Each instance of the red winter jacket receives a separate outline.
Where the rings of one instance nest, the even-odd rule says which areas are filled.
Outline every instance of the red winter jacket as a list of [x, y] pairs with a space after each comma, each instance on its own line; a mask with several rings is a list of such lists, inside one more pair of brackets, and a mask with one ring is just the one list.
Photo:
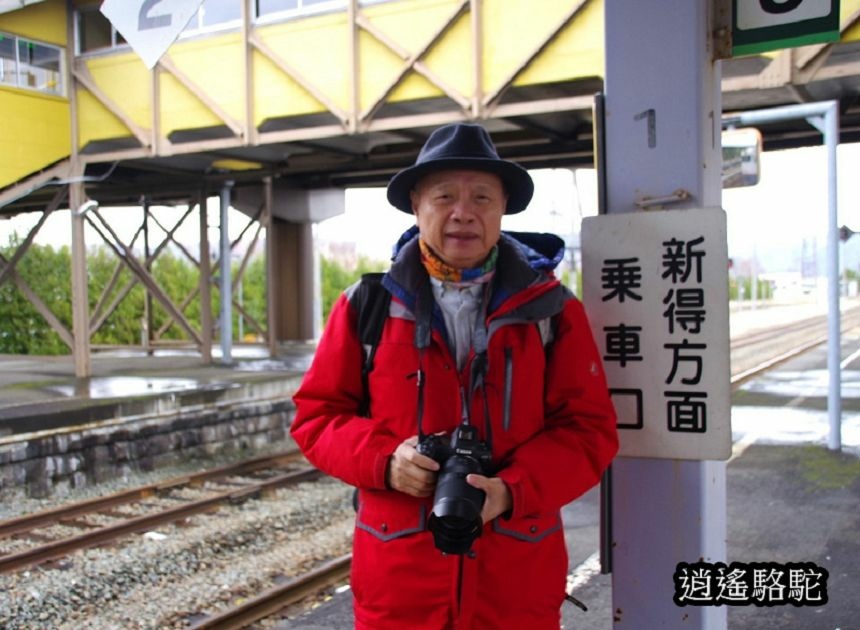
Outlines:
[[[417, 290], [428, 279], [421, 265], [414, 230], [406, 234], [391, 269], [382, 282], [394, 296], [369, 378], [370, 417], [357, 416], [364, 395], [361, 374], [363, 351], [357, 332], [357, 316], [348, 291], [336, 302], [312, 364], [294, 398], [298, 410], [290, 431], [310, 461], [322, 470], [360, 489], [355, 529], [351, 580], [356, 629], [559, 629], [568, 563], [559, 509], [594, 486], [617, 450], [616, 418], [608, 393], [602, 366], [582, 305], [549, 272], [560, 258], [558, 237], [503, 234], [487, 317], [489, 365], [486, 380], [495, 473], [508, 485], [514, 501], [511, 513], [486, 524], [467, 555], [446, 555], [437, 550], [427, 526], [433, 498], [419, 499], [385, 488], [386, 462], [401, 442], [417, 433], [415, 374], [419, 359], [414, 344], [414, 308]], [[422, 358], [426, 377], [423, 433], [450, 432], [461, 422], [461, 385], [468, 392], [469, 364], [459, 373], [446, 340], [443, 319], [436, 306], [431, 344]], [[484, 417], [482, 396], [470, 400], [473, 424], [483, 433]], [[553, 340], [545, 349], [540, 329], [552, 329]], [[550, 238], [555, 259], [540, 253]]]

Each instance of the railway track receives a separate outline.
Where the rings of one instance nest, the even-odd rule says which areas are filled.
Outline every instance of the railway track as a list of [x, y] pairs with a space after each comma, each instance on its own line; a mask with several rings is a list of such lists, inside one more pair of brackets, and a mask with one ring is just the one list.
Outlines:
[[[207, 512], [224, 503], [238, 503], [281, 487], [319, 477], [319, 471], [306, 465], [296, 468], [304, 461], [300, 452], [296, 450], [276, 455], [257, 458], [239, 463], [161, 482], [0, 522], [0, 548], [6, 552], [0, 555], [0, 574], [63, 557], [82, 549], [105, 544], [133, 533], [145, 531]], [[81, 532], [71, 535], [64, 535], [66, 531]]]
[[[730, 345], [731, 361], [731, 382], [733, 390], [738, 388], [745, 382], [827, 341], [828, 335], [826, 315], [818, 315], [771, 328], [756, 330], [732, 340]], [[848, 331], [860, 326], [860, 308], [854, 308], [841, 313], [841, 331]]]
[[[11, 572], [34, 565], [50, 566], [50, 562], [84, 548], [106, 544], [133, 533], [151, 530], [167, 523], [172, 523], [212, 510], [214, 506], [245, 501], [274, 489], [321, 476], [319, 472], [307, 466], [298, 451], [290, 451], [126, 491], [0, 522], [0, 573]], [[346, 554], [323, 562], [304, 574], [245, 598], [239, 604], [226, 607], [214, 614], [196, 613], [189, 622], [192, 628], [222, 630], [245, 627], [272, 615], [329, 586], [344, 581], [348, 576], [352, 556]], [[733, 388], [763, 372], [826, 341], [827, 325], [824, 315], [798, 321], [773, 329], [756, 331], [733, 340], [731, 344]], [[843, 331], [860, 326], [860, 308], [843, 313]], [[63, 531], [77, 532], [72, 535], [63, 535]]]
[[196, 630], [232, 630], [246, 627], [310, 596], [318, 593], [323, 589], [348, 578], [351, 562], [351, 554], [346, 554], [323, 564], [285, 584], [273, 587], [241, 604], [204, 618], [191, 626]]

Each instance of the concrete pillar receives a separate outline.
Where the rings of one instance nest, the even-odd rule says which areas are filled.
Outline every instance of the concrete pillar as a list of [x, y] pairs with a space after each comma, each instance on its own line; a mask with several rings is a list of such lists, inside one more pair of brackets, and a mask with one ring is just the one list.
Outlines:
[[256, 216], [262, 208], [261, 220], [268, 221], [267, 238], [269, 309], [267, 316], [270, 332], [269, 346], [273, 350], [280, 341], [317, 339], [321, 331], [321, 307], [318, 257], [313, 236], [313, 224], [343, 213], [345, 209], [345, 191], [338, 189], [300, 190], [288, 187], [277, 181], [270, 181], [258, 186], [236, 187], [232, 206], [251, 216]]
[[269, 299], [274, 301], [275, 309], [275, 337], [278, 341], [315, 339], [317, 335], [314, 324], [314, 303], [318, 298], [318, 291], [314, 281], [314, 260], [316, 256], [313, 244], [312, 223], [295, 223], [278, 219], [273, 219], [269, 237], [273, 239], [273, 249], [274, 257], [272, 285], [273, 292]]

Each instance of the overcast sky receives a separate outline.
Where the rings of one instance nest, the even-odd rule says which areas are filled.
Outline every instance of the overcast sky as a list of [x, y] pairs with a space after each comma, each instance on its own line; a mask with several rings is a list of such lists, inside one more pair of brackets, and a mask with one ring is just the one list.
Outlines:
[[[762, 157], [762, 174], [759, 185], [723, 191], [723, 206], [727, 211], [729, 255], [739, 260], [756, 256], [766, 271], [799, 270], [799, 258], [805, 240], [823, 256], [826, 246], [827, 214], [827, 196], [826, 147], [816, 147], [764, 153]], [[575, 174], [567, 169], [531, 171], [536, 183], [536, 195], [527, 211], [503, 219], [503, 229], [526, 231], [548, 231], [563, 235], [578, 231], [582, 217], [597, 214], [596, 176], [592, 169], [578, 169]], [[397, 237], [414, 222], [409, 216], [390, 207], [382, 189], [348, 191], [346, 214], [321, 222], [316, 231], [320, 238], [335, 241], [350, 240], [351, 235], [362, 235], [358, 243], [359, 251], [373, 257], [386, 260]], [[860, 144], [838, 146], [838, 179], [839, 225], [846, 224], [860, 233]], [[850, 251], [860, 250], [860, 235], [850, 242]], [[859, 256], [846, 256], [855, 266]]]
[[[765, 153], [762, 158], [762, 176], [759, 184], [752, 187], [724, 190], [723, 207], [727, 210], [729, 255], [737, 260], [756, 256], [766, 271], [799, 270], [799, 259], [804, 240], [814, 243], [822, 256], [826, 246], [827, 207], [826, 148], [817, 147]], [[535, 197], [526, 212], [503, 219], [503, 229], [553, 232], [564, 236], [578, 231], [581, 217], [596, 214], [596, 178], [592, 169], [579, 169], [575, 173], [565, 169], [531, 171], [536, 184]], [[356, 242], [360, 253], [381, 260], [389, 259], [392, 246], [402, 232], [414, 223], [412, 218], [388, 205], [383, 189], [353, 189], [346, 192], [346, 213], [316, 225], [315, 232], [320, 240]], [[838, 177], [839, 223], [860, 230], [860, 143], [838, 147]], [[71, 242], [68, 212], [55, 212], [37, 236], [36, 242], [57, 246]], [[22, 239], [39, 217], [36, 213], [0, 221], [0, 243], [5, 244], [14, 229]], [[178, 233], [178, 238], [196, 251], [198, 221], [186, 219], [186, 224]], [[860, 261], [860, 239], [859, 235], [845, 247], [845, 263], [855, 267]], [[139, 225], [139, 218], [115, 223], [117, 230], [128, 243]], [[155, 208], [156, 215], [169, 230], [180, 215], [177, 210]], [[234, 238], [249, 220], [244, 214], [231, 212], [230, 231]], [[210, 204], [210, 225], [218, 225], [218, 205]], [[91, 232], [87, 237], [88, 245], [96, 244], [101, 239]], [[213, 247], [219, 242], [216, 228], [209, 234]], [[160, 241], [160, 230], [153, 230], [153, 240]], [[104, 214], [110, 219], [117, 210], [111, 209]]]
[[[735, 259], [748, 258], [755, 254], [769, 271], [787, 271], [793, 257], [799, 259], [804, 240], [815, 243], [821, 257], [825, 254], [828, 216], [826, 147], [819, 146], [800, 149], [764, 153], [762, 157], [762, 176], [759, 184], [752, 187], [724, 190], [722, 206], [727, 210], [729, 255]], [[838, 223], [860, 232], [860, 144], [848, 144], [837, 147]], [[846, 244], [844, 262], [856, 268], [860, 236]], [[823, 275], [824, 269], [819, 266], [819, 273]]]

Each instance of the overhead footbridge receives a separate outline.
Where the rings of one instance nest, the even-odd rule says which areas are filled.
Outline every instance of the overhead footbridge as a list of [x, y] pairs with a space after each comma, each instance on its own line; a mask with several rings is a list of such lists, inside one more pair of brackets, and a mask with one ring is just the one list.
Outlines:
[[[218, 336], [212, 309], [189, 310], [190, 303], [209, 303], [220, 272], [212, 262], [205, 209], [214, 196], [247, 213], [254, 241], [264, 242], [267, 255], [267, 314], [253, 326], [273, 353], [282, 342], [315, 337], [313, 223], [342, 212], [346, 187], [384, 185], [392, 174], [410, 163], [433, 127], [458, 120], [485, 124], [503, 156], [529, 167], [591, 167], [594, 162], [593, 100], [603, 86], [604, 49], [603, 0], [206, 0], [176, 41], [150, 70], [99, 10], [100, 3], [82, 0], [0, 0], [0, 109], [4, 116], [0, 156], [0, 216], [39, 212], [40, 219], [13, 254], [0, 261], [0, 282], [14, 282], [71, 350], [79, 376], [90, 373], [91, 339], [118, 298], [89, 295], [84, 224], [92, 226], [183, 336], [208, 361]], [[723, 112], [827, 100], [839, 100], [841, 142], [860, 141], [860, 0], [841, 0], [839, 41], [726, 59], [722, 63]], [[49, 300], [32, 292], [15, 270], [48, 214], [69, 208], [72, 257], [71, 316], [57, 316]], [[200, 271], [196, 294], [179, 298], [169, 295], [150, 272], [153, 261], [181, 223], [196, 221], [201, 233], [198, 248], [183, 250]], [[177, 221], [157, 248], [123, 241], [111, 227], [144, 213], [140, 231], [147, 233], [151, 206], [175, 206]], [[763, 126], [765, 150], [821, 143], [819, 132], [803, 120]], [[725, 56], [731, 1], [714, 0], [713, 36], [714, 56]], [[148, 325], [142, 345], [158, 348], [158, 332]], [[222, 294], [241, 280], [235, 277], [221, 285]]]

